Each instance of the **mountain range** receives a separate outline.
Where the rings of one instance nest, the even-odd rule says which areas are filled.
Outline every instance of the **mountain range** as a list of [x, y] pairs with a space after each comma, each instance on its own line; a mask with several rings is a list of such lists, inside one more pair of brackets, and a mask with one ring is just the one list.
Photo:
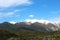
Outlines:
[[52, 22], [45, 20], [39, 20], [33, 19], [35, 20], [27, 20], [20, 22], [15, 23], [17, 22], [6, 22], [0, 23], [0, 28], [4, 29], [9, 28], [15, 28], [17, 30], [23, 29], [26, 30], [36, 31], [49, 32], [56, 31], [60, 29], [60, 23], [58, 22]]

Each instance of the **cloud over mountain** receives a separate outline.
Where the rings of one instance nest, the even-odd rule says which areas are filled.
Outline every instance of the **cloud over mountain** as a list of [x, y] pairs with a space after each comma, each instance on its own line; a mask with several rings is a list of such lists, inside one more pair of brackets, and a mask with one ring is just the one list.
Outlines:
[[46, 24], [51, 22], [51, 21], [40, 19], [27, 19], [24, 21], [33, 23], [37, 22], [42, 23], [46, 23]]

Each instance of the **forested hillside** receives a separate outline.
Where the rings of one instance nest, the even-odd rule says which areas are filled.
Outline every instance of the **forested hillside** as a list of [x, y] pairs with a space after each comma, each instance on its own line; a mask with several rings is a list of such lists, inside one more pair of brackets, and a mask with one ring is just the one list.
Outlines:
[[[12, 23], [4, 22], [4, 23], [0, 23], [0, 40], [60, 40], [60, 30], [53, 31], [50, 29], [50, 31], [48, 31], [46, 30], [46, 25], [45, 24], [41, 24], [41, 23], [34, 23], [34, 24], [27, 25], [25, 22], [17, 23], [16, 24], [11, 24]], [[51, 26], [48, 26], [49, 29], [52, 26], [52, 27], [57, 27], [55, 25], [50, 24]], [[40, 30], [43, 30], [43, 31], [40, 31]], [[42, 29], [41, 29], [42, 28]], [[40, 30], [39, 29], [40, 29]], [[44, 29], [44, 30], [43, 30]]]

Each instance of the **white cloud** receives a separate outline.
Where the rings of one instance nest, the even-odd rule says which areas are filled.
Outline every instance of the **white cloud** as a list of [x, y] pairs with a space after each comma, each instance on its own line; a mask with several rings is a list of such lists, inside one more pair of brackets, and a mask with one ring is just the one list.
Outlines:
[[0, 18], [8, 17], [13, 15], [15, 13], [9, 12], [11, 13], [0, 13]]
[[52, 22], [47, 20], [41, 19], [27, 19], [23, 21], [28, 22], [34, 23], [37, 22], [41, 23], [45, 23], [46, 24]]
[[6, 8], [7, 7], [20, 5], [32, 4], [32, 2], [28, 0], [0, 0], [0, 8]]
[[14, 12], [23, 11], [21, 10], [14, 10]]
[[8, 12], [10, 13], [6, 13], [5, 16], [11, 16], [16, 13], [12, 12]]
[[14, 24], [16, 24], [16, 22], [11, 22], [13, 21], [9, 22], [9, 23]]
[[21, 11], [22, 10], [14, 10], [14, 11], [6, 13], [0, 12], [0, 18], [9, 17], [13, 16], [16, 12]]
[[29, 17], [33, 18], [35, 16], [33, 15], [29, 15]]

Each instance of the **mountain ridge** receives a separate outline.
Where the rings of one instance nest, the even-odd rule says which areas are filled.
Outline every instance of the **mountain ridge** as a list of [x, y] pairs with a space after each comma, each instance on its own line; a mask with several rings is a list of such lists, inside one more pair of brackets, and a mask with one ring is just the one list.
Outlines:
[[31, 30], [40, 31], [56, 31], [60, 29], [60, 23], [51, 22], [46, 20], [39, 20], [33, 19], [35, 20], [27, 20], [20, 22], [6, 22], [0, 23], [0, 28], [15, 28], [20, 30], [21, 29]]

